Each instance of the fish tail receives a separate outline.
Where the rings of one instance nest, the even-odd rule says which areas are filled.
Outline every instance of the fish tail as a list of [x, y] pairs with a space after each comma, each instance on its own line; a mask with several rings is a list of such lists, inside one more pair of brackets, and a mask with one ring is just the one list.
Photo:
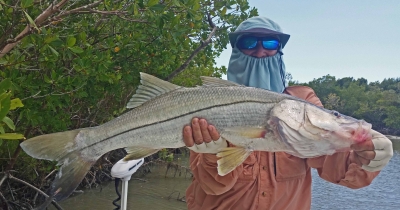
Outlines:
[[79, 148], [83, 146], [78, 143], [80, 142], [84, 142], [83, 135], [78, 135], [81, 130], [73, 130], [69, 131], [42, 135], [29, 139], [21, 143], [21, 147], [26, 153], [34, 158], [40, 159], [44, 159], [58, 162], [57, 165], [61, 165], [54, 181], [50, 189], [50, 196], [54, 196], [55, 201], [60, 201], [68, 197], [76, 188], [87, 173], [92, 165], [96, 162], [96, 158], [92, 158], [88, 155], [82, 154]]

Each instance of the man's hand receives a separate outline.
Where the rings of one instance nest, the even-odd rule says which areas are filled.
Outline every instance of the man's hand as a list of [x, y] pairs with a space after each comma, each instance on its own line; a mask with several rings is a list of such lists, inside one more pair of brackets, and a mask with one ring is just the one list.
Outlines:
[[368, 171], [378, 171], [385, 167], [393, 155], [393, 151], [392, 142], [385, 136], [373, 130], [372, 131], [372, 138], [364, 142], [352, 145], [351, 148], [353, 150], [350, 155], [350, 161], [360, 166], [364, 169]]
[[200, 153], [210, 153], [215, 154], [221, 149], [227, 147], [227, 143], [224, 139], [220, 138], [220, 135], [216, 129], [213, 125], [209, 125], [205, 119], [192, 118], [191, 126], [185, 126], [183, 130], [183, 138], [184, 142], [187, 147], [195, 152]]

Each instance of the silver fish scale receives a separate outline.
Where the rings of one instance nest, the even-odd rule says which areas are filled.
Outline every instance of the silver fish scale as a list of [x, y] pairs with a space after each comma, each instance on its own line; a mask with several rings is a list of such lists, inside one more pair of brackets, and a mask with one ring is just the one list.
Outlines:
[[247, 87], [232, 86], [230, 87], [209, 87], [181, 88], [159, 96], [126, 113], [115, 119], [100, 126], [86, 130], [89, 139], [85, 139], [88, 145], [84, 150], [89, 154], [99, 156], [110, 150], [125, 147], [137, 146], [160, 149], [163, 148], [175, 148], [184, 146], [182, 139], [182, 130], [184, 125], [189, 124], [193, 117], [198, 117], [205, 118], [212, 124], [216, 126], [219, 131], [223, 131], [225, 128], [247, 126], [265, 126], [269, 116], [269, 112], [275, 104], [284, 99], [296, 99], [288, 95], [280, 94], [265, 90]]

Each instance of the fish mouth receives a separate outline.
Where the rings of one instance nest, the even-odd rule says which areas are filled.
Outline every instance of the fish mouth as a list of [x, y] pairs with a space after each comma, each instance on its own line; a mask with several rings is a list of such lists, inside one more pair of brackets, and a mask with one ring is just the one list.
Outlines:
[[335, 135], [342, 139], [346, 139], [353, 143], [360, 143], [372, 138], [371, 130], [372, 126], [368, 123], [363, 120], [360, 120], [356, 123], [344, 124], [340, 125], [340, 130], [336, 131], [334, 131]]

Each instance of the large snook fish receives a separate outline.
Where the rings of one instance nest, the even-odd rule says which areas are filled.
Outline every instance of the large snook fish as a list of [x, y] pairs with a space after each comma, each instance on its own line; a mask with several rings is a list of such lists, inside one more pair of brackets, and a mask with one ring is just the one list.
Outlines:
[[150, 155], [164, 148], [177, 148], [185, 146], [182, 139], [182, 132], [183, 126], [190, 123], [193, 117], [206, 118], [209, 123], [214, 125], [223, 137], [236, 146], [224, 149], [216, 155], [220, 158], [218, 162], [218, 173], [222, 176], [227, 174], [244, 161], [252, 151], [283, 151], [301, 158], [307, 158], [332, 154], [336, 152], [350, 150], [350, 145], [364, 141], [370, 137], [371, 124], [343, 115], [335, 111], [323, 109], [298, 98], [261, 89], [242, 86], [228, 81], [202, 76], [203, 86], [191, 88], [181, 87], [141, 72], [141, 84], [127, 106], [134, 109], [100, 126], [38, 136], [25, 141], [20, 145], [26, 153], [35, 158], [58, 161], [61, 166], [50, 191], [56, 200], [61, 200], [69, 196], [82, 180], [92, 165], [104, 154], [112, 150], [125, 147], [128, 154], [126, 160], [142, 158]]

